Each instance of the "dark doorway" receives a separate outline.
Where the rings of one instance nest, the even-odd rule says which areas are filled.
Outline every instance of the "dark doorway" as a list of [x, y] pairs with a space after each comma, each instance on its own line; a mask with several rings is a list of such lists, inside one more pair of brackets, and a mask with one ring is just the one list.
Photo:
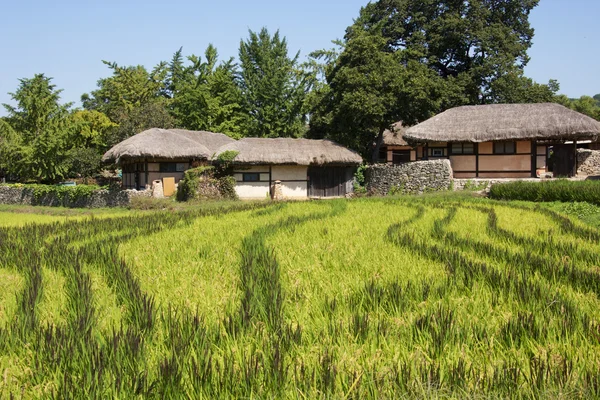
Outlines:
[[345, 167], [308, 167], [308, 197], [343, 197], [347, 194], [346, 185], [347, 181], [351, 178], [352, 173], [350, 169]]
[[410, 162], [410, 158], [411, 152], [410, 150], [394, 150], [392, 153], [392, 161], [394, 165], [397, 164], [401, 164]]
[[568, 145], [564, 144], [560, 144], [558, 145], [554, 145], [552, 151], [553, 149], [552, 157], [553, 175], [556, 177], [571, 177], [576, 175], [576, 168], [575, 145], [571, 144]]

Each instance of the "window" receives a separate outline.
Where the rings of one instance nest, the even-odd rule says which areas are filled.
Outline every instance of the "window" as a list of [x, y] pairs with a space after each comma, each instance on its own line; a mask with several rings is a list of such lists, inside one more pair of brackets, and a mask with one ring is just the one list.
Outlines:
[[260, 180], [260, 174], [258, 173], [243, 173], [243, 182], [259, 182]]
[[456, 155], [461, 155], [474, 154], [474, 144], [469, 142], [464, 142], [466, 143], [452, 143], [451, 148], [451, 154]]
[[127, 173], [144, 172], [145, 170], [145, 164], [143, 163], [133, 163], [129, 164], [124, 164], [122, 167], [122, 171], [123, 173]]
[[494, 142], [494, 154], [515, 154], [516, 152], [516, 143], [514, 142]]
[[163, 173], [168, 172], [184, 172], [186, 164], [184, 163], [160, 163], [160, 167], [159, 171]]
[[445, 157], [446, 155], [446, 148], [430, 148], [432, 147], [428, 148], [428, 156], [431, 157]]

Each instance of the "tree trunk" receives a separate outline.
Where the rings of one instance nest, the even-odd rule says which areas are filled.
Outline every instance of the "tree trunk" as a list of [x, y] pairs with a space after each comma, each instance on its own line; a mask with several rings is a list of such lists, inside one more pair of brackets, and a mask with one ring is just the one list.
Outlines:
[[378, 135], [376, 140], [372, 155], [372, 163], [376, 163], [379, 159], [379, 153], [381, 146], [383, 143], [383, 134], [386, 129], [386, 127], [381, 127], [380, 126]]

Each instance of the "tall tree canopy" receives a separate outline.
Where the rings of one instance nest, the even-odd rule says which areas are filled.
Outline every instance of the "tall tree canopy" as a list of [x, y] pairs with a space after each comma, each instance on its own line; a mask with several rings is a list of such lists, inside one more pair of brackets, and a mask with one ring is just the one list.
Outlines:
[[194, 130], [208, 130], [227, 134], [233, 137], [239, 137], [245, 122], [245, 115], [242, 111], [242, 100], [241, 91], [236, 81], [236, 65], [232, 59], [217, 65], [218, 59], [217, 49], [210, 44], [205, 51], [205, 61], [200, 57], [193, 55], [186, 57], [192, 65], [186, 65], [180, 48], [174, 55], [168, 66], [168, 72], [165, 87], [166, 93], [172, 100], [169, 107], [177, 125], [183, 128]]
[[160, 128], [170, 128], [175, 126], [175, 121], [171, 116], [167, 108], [168, 99], [165, 94], [164, 85], [167, 74], [167, 66], [165, 62], [158, 64], [150, 73], [142, 66], [136, 66], [122, 67], [115, 63], [103, 61], [113, 72], [112, 76], [100, 79], [98, 83], [98, 89], [88, 94], [84, 94], [81, 98], [83, 106], [86, 110], [92, 110], [105, 113], [116, 126], [112, 131], [107, 143], [109, 147], [127, 138], [144, 130], [155, 127]]
[[347, 29], [346, 36], [347, 41], [362, 30], [380, 32], [387, 41], [387, 51], [402, 51], [405, 57], [425, 64], [440, 76], [456, 83], [457, 89], [465, 93], [467, 104], [481, 104], [497, 102], [502, 98], [501, 88], [494, 83], [508, 74], [513, 74], [513, 80], [523, 78], [522, 72], [529, 60], [527, 52], [531, 45], [534, 32], [527, 19], [532, 9], [538, 4], [539, 0], [381, 0], [369, 4], [361, 9], [359, 17], [353, 25]]
[[21, 79], [19, 86], [15, 92], [10, 94], [16, 105], [3, 104], [8, 114], [0, 128], [0, 134], [4, 136], [2, 140], [4, 165], [9, 174], [17, 175], [24, 180], [47, 181], [55, 181], [61, 179], [67, 172], [65, 161], [66, 154], [65, 143], [69, 126], [68, 121], [70, 104], [60, 104], [60, 91], [51, 83], [51, 79], [43, 74], [36, 74], [32, 79]]
[[433, 110], [440, 108], [440, 93], [444, 88], [443, 81], [419, 62], [402, 60], [400, 53], [386, 51], [386, 40], [380, 35], [363, 31], [348, 40], [342, 53], [325, 70], [325, 75], [328, 85], [320, 86], [313, 97], [313, 113], [311, 117], [311, 137], [328, 137], [362, 152], [366, 157], [376, 159], [383, 137], [383, 133], [392, 123], [402, 119], [409, 124], [431, 117]]
[[300, 136], [305, 132], [306, 117], [304, 113], [304, 103], [312, 82], [311, 76], [302, 69], [298, 62], [299, 52], [293, 57], [289, 58], [286, 38], [281, 37], [278, 30], [273, 36], [264, 27], [259, 33], [249, 31], [249, 39], [240, 42], [239, 55], [241, 65], [240, 80], [244, 109], [249, 117], [244, 132], [244, 136], [265, 137], [293, 137]]
[[380, 0], [363, 7], [355, 23], [347, 29], [339, 56], [329, 58], [325, 71], [325, 84], [318, 86], [315, 94], [311, 95], [311, 127], [309, 135], [313, 137], [331, 137], [375, 159], [381, 142], [383, 130], [401, 119], [408, 126], [449, 108], [469, 104], [539, 102], [553, 101], [558, 85], [554, 80], [545, 85], [537, 84], [523, 75], [523, 69], [529, 60], [527, 54], [533, 35], [533, 30], [528, 21], [529, 12], [537, 5], [538, 0]]

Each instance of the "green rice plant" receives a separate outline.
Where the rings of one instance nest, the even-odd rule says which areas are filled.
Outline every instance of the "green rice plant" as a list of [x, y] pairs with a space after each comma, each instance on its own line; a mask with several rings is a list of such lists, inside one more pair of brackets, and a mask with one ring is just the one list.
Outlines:
[[21, 282], [7, 295], [0, 294], [1, 310], [7, 310], [4, 325], [0, 325], [0, 397], [47, 398], [403, 398], [537, 398], [554, 397], [593, 398], [599, 395], [600, 338], [597, 231], [554, 211], [528, 204], [439, 195], [435, 196], [280, 203], [225, 203], [143, 213], [126, 213], [108, 218], [86, 217], [0, 228], [0, 273]]
[[516, 181], [512, 182], [492, 185], [490, 192], [490, 197], [494, 199], [507, 200], [521, 200], [539, 202], [550, 202], [554, 201], [569, 202], [587, 202], [593, 204], [600, 205], [600, 183], [596, 181], [572, 181], [560, 179], [551, 181], [533, 182]]

